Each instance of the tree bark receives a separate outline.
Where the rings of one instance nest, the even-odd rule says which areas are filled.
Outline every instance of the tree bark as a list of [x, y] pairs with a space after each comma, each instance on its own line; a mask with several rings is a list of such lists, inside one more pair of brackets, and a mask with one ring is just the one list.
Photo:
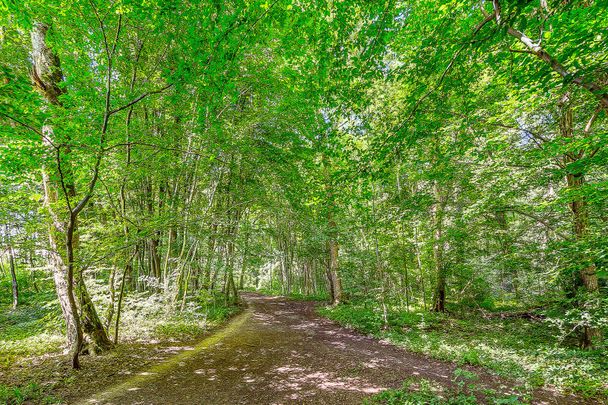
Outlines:
[[[579, 190], [585, 185], [584, 173], [574, 165], [581, 155], [578, 151], [573, 151], [564, 155], [564, 165], [567, 171], [566, 176], [567, 187], [574, 197], [568, 204], [572, 215], [573, 232], [577, 241], [582, 241], [588, 236], [589, 219], [587, 203], [583, 193]], [[561, 113], [560, 122], [560, 136], [566, 139], [570, 139], [574, 138], [573, 122], [573, 115], [572, 110], [569, 104], [569, 96], [567, 93], [560, 102]], [[585, 294], [597, 294], [599, 291], [599, 284], [595, 264], [592, 263], [585, 266], [580, 270], [579, 274]], [[602, 334], [600, 329], [586, 325], [583, 328], [581, 339], [581, 346], [584, 348], [592, 348], [602, 340]], [[586, 307], [589, 305], [587, 297], [581, 306]]]
[[[66, 241], [62, 246], [62, 241], [67, 233], [68, 224], [60, 216], [54, 207], [58, 200], [58, 191], [59, 187], [54, 180], [57, 176], [52, 176], [46, 167], [43, 167], [42, 174], [44, 192], [44, 204], [51, 219], [49, 230], [49, 258], [53, 271], [53, 276], [60, 305], [66, 325], [66, 335], [71, 354], [73, 368], [79, 369], [79, 354], [83, 341], [81, 325], [73, 289], [74, 283], [74, 276], [66, 258], [68, 246]], [[34, 23], [31, 33], [33, 67], [32, 72], [32, 79], [35, 86], [49, 103], [57, 107], [62, 106], [58, 98], [63, 92], [59, 86], [63, 78], [58, 56], [46, 45], [46, 34], [49, 28], [45, 23]], [[56, 156], [57, 170], [61, 170], [62, 162], [61, 151], [54, 144], [54, 135], [52, 127], [46, 125], [42, 128], [43, 142], [50, 155]], [[66, 183], [62, 177], [62, 186], [66, 199], [74, 196], [74, 188], [71, 182]]]
[[[76, 255], [79, 239], [77, 219], [78, 215], [90, 199], [97, 173], [98, 165], [90, 189], [87, 194], [76, 206], [72, 206], [76, 193], [70, 157], [71, 152], [69, 142], [58, 142], [52, 127], [45, 125], [42, 130], [43, 142], [49, 154], [55, 158], [56, 171], [52, 172], [44, 166], [42, 171], [43, 185], [45, 193], [44, 204], [51, 219], [49, 231], [50, 252], [50, 261], [54, 271], [54, 278], [57, 292], [67, 328], [68, 344], [72, 353], [72, 366], [79, 369], [78, 355], [83, 346], [83, 329], [80, 321], [84, 321], [85, 329], [97, 347], [106, 347], [109, 340], [86, 291], [86, 287], [76, 266]], [[42, 23], [35, 23], [31, 33], [33, 67], [32, 72], [32, 81], [48, 103], [57, 108], [63, 108], [59, 97], [64, 93], [60, 85], [63, 79], [59, 58], [46, 44], [46, 35], [49, 27]], [[82, 320], [79, 315], [77, 301], [74, 292], [74, 286], [80, 291]], [[56, 208], [59, 198], [59, 193], [63, 194], [62, 208]]]
[[119, 332], [120, 320], [125, 289], [125, 281], [128, 276], [132, 271], [133, 267], [132, 263], [133, 259], [137, 254], [137, 248], [133, 253], [133, 254], [128, 260], [125, 266], [122, 276], [119, 295], [118, 299], [114, 335], [113, 343], [117, 345]]
[[419, 273], [420, 277], [420, 287], [422, 291], [423, 305], [424, 310], [427, 310], [426, 288], [425, 284], [421, 258], [421, 254], [419, 245], [418, 230], [418, 225], [414, 225], [414, 238], [415, 252], [417, 269]]
[[338, 305], [342, 299], [342, 290], [341, 281], [339, 273], [338, 254], [339, 256], [339, 246], [337, 240], [337, 226], [330, 213], [328, 217], [328, 222], [330, 234], [328, 242], [328, 251], [329, 255], [328, 266], [328, 272], [331, 290], [332, 305]]
[[89, 337], [89, 341], [86, 347], [90, 353], [97, 354], [112, 348], [113, 344], [111, 340], [109, 339], [105, 329], [99, 317], [89, 294], [82, 274], [80, 274], [77, 281], [76, 288], [77, 295], [80, 306], [82, 326], [84, 334]]
[[446, 288], [446, 280], [445, 267], [443, 259], [444, 248], [443, 235], [443, 218], [444, 200], [437, 180], [436, 182], [435, 180], [433, 188], [435, 199], [435, 203], [433, 207], [433, 216], [435, 224], [433, 252], [436, 274], [436, 282], [433, 300], [433, 311], [440, 312], [445, 312]]
[[19, 292], [14, 259], [14, 252], [12, 246], [8, 247], [9, 262], [12, 284], [12, 294], [13, 298], [12, 307], [14, 311], [17, 308], [19, 300]]
[[327, 194], [327, 224], [328, 228], [327, 247], [328, 256], [327, 265], [327, 274], [330, 286], [331, 300], [333, 305], [338, 305], [342, 299], [342, 287], [340, 278], [338, 257], [339, 253], [338, 236], [338, 232], [337, 225], [334, 219], [335, 204], [332, 180], [329, 171], [329, 160], [326, 155], [323, 155], [323, 159], [325, 183], [325, 190]]

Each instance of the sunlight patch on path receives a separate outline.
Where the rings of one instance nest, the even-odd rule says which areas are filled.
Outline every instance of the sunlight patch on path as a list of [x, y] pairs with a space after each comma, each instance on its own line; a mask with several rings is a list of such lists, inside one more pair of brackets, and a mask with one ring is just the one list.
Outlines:
[[106, 403], [128, 391], [136, 391], [141, 389], [149, 382], [160, 377], [175, 368], [183, 366], [187, 360], [195, 356], [209, 347], [220, 343], [220, 341], [234, 333], [250, 318], [252, 313], [251, 309], [247, 309], [242, 314], [238, 315], [223, 328], [210, 336], [204, 339], [194, 347], [189, 347], [184, 351], [165, 361], [154, 366], [147, 370], [136, 375], [123, 383], [117, 385], [95, 395], [90, 399], [80, 402], [81, 405]]

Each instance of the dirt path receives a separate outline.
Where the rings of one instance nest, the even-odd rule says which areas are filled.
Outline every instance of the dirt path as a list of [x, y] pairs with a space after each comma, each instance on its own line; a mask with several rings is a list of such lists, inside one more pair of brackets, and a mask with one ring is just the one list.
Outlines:
[[[456, 365], [427, 358], [358, 334], [315, 315], [314, 304], [249, 294], [244, 296], [250, 307], [235, 319], [224, 329], [203, 341], [197, 346], [126, 381], [82, 402], [84, 404], [289, 404], [294, 403], [327, 404], [358, 404], [365, 398], [387, 388], [399, 387], [405, 379], [412, 376], [425, 378], [450, 386]], [[547, 392], [540, 392], [534, 403], [576, 403], [575, 399], [556, 396]], [[499, 380], [476, 369], [482, 383], [496, 389], [509, 390]]]

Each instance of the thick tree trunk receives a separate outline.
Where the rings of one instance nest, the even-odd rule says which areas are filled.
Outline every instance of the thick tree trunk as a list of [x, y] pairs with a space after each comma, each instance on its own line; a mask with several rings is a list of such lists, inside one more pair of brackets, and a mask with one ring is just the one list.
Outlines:
[[[79, 362], [78, 357], [82, 345], [83, 337], [76, 303], [73, 291], [73, 279], [69, 280], [67, 276], [67, 269], [62, 258], [54, 248], [50, 254], [50, 259], [53, 270], [53, 277], [56, 291], [66, 326], [67, 343], [72, 356], [72, 363], [74, 368], [79, 368]], [[51, 240], [51, 244], [55, 243]]]
[[[83, 336], [78, 312], [73, 290], [74, 280], [67, 258], [62, 255], [62, 251], [66, 254], [67, 246], [62, 246], [61, 240], [65, 238], [68, 226], [52, 206], [58, 201], [57, 188], [45, 167], [42, 171], [43, 184], [45, 193], [44, 204], [50, 216], [49, 237], [50, 252], [49, 257], [52, 268], [56, 290], [66, 325], [67, 344], [70, 349], [73, 368], [79, 368], [79, 353], [82, 346]], [[31, 33], [33, 66], [32, 73], [32, 79], [36, 87], [50, 104], [61, 107], [58, 97], [63, 93], [59, 85], [62, 80], [62, 74], [58, 57], [53, 52], [46, 44], [46, 35], [48, 28], [47, 24], [35, 23]], [[49, 126], [44, 126], [42, 130], [43, 136], [43, 142], [50, 156], [57, 155], [56, 162], [59, 168], [62, 164], [61, 151], [55, 149], [53, 142], [54, 136], [53, 129]], [[74, 197], [74, 190], [73, 183], [69, 182], [65, 188], [66, 198]]]
[[89, 338], [90, 342], [88, 342], [87, 347], [88, 351], [93, 354], [97, 354], [112, 348], [113, 344], [110, 340], [102, 323], [96, 311], [83, 278], [81, 274], [78, 278], [76, 286], [78, 301], [80, 305], [82, 326], [84, 334]]
[[[45, 194], [44, 202], [50, 217], [49, 239], [51, 249], [50, 260], [54, 270], [54, 278], [57, 292], [67, 328], [68, 345], [71, 349], [73, 368], [79, 368], [78, 355], [83, 345], [83, 336], [80, 319], [74, 294], [75, 274], [81, 278], [76, 267], [76, 254], [79, 239], [77, 221], [78, 211], [71, 208], [71, 201], [76, 195], [73, 174], [69, 158], [71, 152], [69, 143], [60, 150], [56, 145], [54, 132], [50, 126], [45, 126], [42, 130], [44, 144], [48, 152], [55, 160], [57, 171], [51, 175], [45, 166], [42, 171], [43, 183]], [[62, 107], [59, 97], [63, 92], [60, 86], [63, 77], [58, 56], [46, 45], [47, 24], [35, 23], [31, 33], [33, 66], [32, 79], [36, 87], [50, 104], [58, 108]], [[102, 347], [109, 341], [90, 299], [79, 302], [87, 331], [95, 344]], [[53, 206], [59, 201], [58, 195], [60, 189], [63, 194], [65, 207], [57, 209]], [[90, 323], [91, 318], [98, 322]], [[85, 293], [84, 298], [89, 296]]]
[[[577, 151], [573, 151], [566, 154], [564, 158], [564, 165], [567, 171], [566, 178], [567, 186], [574, 197], [568, 204], [572, 215], [574, 235], [579, 242], [587, 236], [589, 222], [587, 204], [583, 193], [579, 191], [584, 185], [584, 174], [574, 164], [582, 154]], [[567, 93], [560, 102], [560, 106], [562, 113], [560, 120], [560, 130], [562, 138], [571, 139], [574, 137], [573, 126], [573, 115], [572, 110], [569, 104], [569, 96]], [[599, 284], [595, 264], [589, 264], [581, 269], [579, 273], [583, 288], [586, 294], [597, 294], [599, 291]], [[584, 348], [590, 348], [594, 346], [602, 340], [602, 334], [599, 328], [588, 326], [584, 326], [581, 338], [581, 346]], [[587, 299], [582, 304], [583, 308], [588, 305]]]

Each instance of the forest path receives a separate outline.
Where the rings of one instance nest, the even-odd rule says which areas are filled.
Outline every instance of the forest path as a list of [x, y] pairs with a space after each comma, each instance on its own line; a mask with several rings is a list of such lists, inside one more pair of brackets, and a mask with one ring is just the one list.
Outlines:
[[[314, 304], [252, 294], [242, 294], [249, 308], [231, 321], [227, 327], [200, 342], [193, 350], [187, 351], [87, 400], [82, 404], [289, 404], [296, 403], [319, 404], [358, 404], [365, 398], [388, 388], [398, 388], [407, 377], [427, 378], [446, 386], [451, 385], [456, 364], [430, 359], [425, 356], [411, 353], [392, 345], [362, 335], [315, 315]], [[573, 403], [571, 398], [555, 397], [543, 391], [534, 403]], [[502, 391], [509, 390], [494, 377], [475, 370], [480, 376], [480, 382]]]

